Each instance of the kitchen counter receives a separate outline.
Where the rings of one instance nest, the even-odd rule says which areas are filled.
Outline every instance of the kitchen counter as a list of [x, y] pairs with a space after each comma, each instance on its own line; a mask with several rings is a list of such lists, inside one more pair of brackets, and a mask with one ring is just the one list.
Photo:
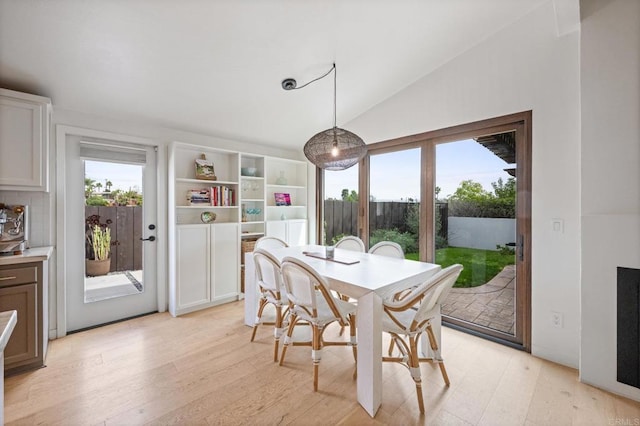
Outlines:
[[24, 250], [23, 254], [18, 255], [0, 256], [0, 265], [9, 265], [33, 262], [44, 261], [50, 258], [54, 248], [51, 246], [46, 246], [44, 247], [36, 247]]

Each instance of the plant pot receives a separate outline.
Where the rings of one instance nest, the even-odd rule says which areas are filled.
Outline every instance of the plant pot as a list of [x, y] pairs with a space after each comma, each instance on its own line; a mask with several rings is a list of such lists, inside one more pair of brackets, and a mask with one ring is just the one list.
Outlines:
[[110, 268], [110, 258], [104, 260], [93, 260], [85, 259], [85, 272], [87, 276], [98, 276], [105, 275], [109, 272]]

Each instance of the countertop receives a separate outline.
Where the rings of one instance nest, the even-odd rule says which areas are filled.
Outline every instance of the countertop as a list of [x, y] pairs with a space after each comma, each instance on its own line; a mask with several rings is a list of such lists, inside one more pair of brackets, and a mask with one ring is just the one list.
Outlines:
[[0, 256], [0, 265], [9, 265], [41, 261], [48, 260], [53, 252], [53, 246], [46, 246], [44, 247], [36, 247], [25, 250], [23, 254], [17, 255], [4, 256]]
[[4, 351], [13, 330], [16, 324], [17, 320], [17, 313], [14, 309], [10, 311], [0, 312], [0, 352]]

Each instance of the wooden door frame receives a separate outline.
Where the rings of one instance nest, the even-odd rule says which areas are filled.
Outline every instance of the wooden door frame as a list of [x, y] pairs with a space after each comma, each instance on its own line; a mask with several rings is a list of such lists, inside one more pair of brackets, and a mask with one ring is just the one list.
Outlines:
[[[437, 144], [452, 142], [505, 132], [515, 131], [517, 144], [516, 157], [517, 196], [516, 207], [518, 245], [516, 256], [516, 275], [518, 282], [516, 289], [516, 319], [515, 338], [509, 339], [509, 335], [488, 329], [483, 328], [481, 333], [489, 337], [509, 343], [530, 352], [531, 347], [531, 172], [532, 110], [507, 115], [374, 143], [367, 145], [367, 155], [359, 162], [359, 194], [369, 194], [369, 176], [370, 156], [419, 147], [421, 148], [421, 200], [433, 200], [435, 180], [435, 152]], [[435, 247], [431, 237], [434, 233], [434, 207], [432, 202], [428, 208], [420, 208], [420, 221], [428, 225], [420, 229], [419, 239], [420, 259], [424, 261], [433, 261], [435, 257]], [[368, 247], [368, 232], [363, 232], [369, 228], [369, 198], [361, 195], [358, 210], [358, 223], [359, 235]], [[323, 171], [317, 168], [316, 175], [317, 188], [316, 195], [316, 208], [318, 228], [318, 242], [322, 233], [322, 215], [324, 187]], [[456, 326], [468, 326], [463, 321], [446, 319]]]

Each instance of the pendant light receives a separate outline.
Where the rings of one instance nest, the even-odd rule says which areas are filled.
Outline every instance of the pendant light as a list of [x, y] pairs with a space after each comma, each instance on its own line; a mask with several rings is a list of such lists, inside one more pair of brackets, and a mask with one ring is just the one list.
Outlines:
[[363, 140], [355, 134], [347, 130], [337, 127], [336, 87], [337, 73], [335, 62], [332, 68], [325, 74], [299, 87], [296, 87], [296, 81], [290, 78], [283, 80], [282, 85], [283, 89], [288, 90], [300, 89], [315, 81], [323, 78], [333, 71], [334, 73], [334, 104], [333, 127], [315, 134], [305, 145], [303, 150], [305, 155], [311, 163], [324, 170], [337, 171], [348, 169], [359, 162], [366, 153], [366, 146]]

